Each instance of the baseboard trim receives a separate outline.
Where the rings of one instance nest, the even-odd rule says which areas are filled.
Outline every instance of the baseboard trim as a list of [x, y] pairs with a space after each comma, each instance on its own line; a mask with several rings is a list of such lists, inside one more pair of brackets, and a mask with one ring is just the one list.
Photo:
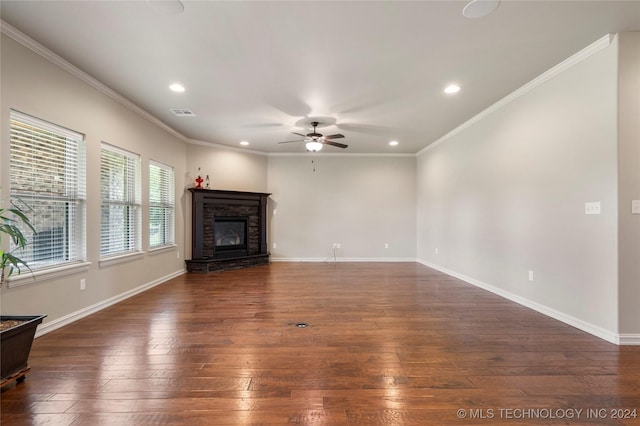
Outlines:
[[619, 334], [618, 343], [620, 345], [640, 345], [640, 334]]
[[186, 269], [182, 269], [169, 274], [147, 283], [128, 291], [95, 304], [91, 305], [67, 315], [46, 323], [39, 325], [35, 337], [36, 338], [63, 327], [122, 301], [148, 290], [165, 282], [186, 273]]
[[416, 258], [339, 258], [341, 257], [333, 258], [334, 257], [326, 258], [290, 258], [286, 257], [274, 258], [272, 254], [271, 262], [321, 262], [332, 263], [355, 262], [417, 262]]
[[[584, 321], [531, 300], [470, 277], [464, 275], [432, 263], [422, 260], [418, 260], [418, 263], [446, 274], [488, 291], [509, 300], [531, 309], [583, 331], [609, 342], [617, 345], [626, 344], [640, 344], [640, 336], [636, 335], [625, 335], [630, 337], [626, 340], [630, 343], [621, 343], [621, 335], [614, 333], [600, 327]], [[635, 341], [639, 343], [631, 343]]]
[[[340, 258], [336, 259], [314, 258], [272, 258], [271, 262], [325, 262], [329, 263], [342, 262], [416, 262], [423, 265], [461, 280], [550, 317], [616, 345], [640, 345], [640, 334], [616, 334], [584, 321], [499, 288], [432, 263], [423, 260], [411, 258]], [[35, 338], [39, 337], [97, 312], [150, 289], [178, 276], [185, 274], [186, 270], [182, 269], [157, 279], [121, 294], [82, 309], [65, 316], [39, 326], [36, 333]]]

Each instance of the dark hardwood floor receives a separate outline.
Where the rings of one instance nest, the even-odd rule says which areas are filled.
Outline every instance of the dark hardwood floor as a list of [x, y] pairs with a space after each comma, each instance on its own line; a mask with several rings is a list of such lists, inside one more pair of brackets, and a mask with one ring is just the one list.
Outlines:
[[[56, 425], [140, 425], [155, 424], [228, 425], [271, 424], [382, 425], [437, 425], [640, 424], [640, 347], [619, 347], [472, 286], [415, 263], [275, 263], [268, 266], [219, 273], [185, 275], [35, 340], [30, 359], [32, 370], [23, 384], [6, 386], [1, 395], [1, 425], [51, 424]], [[309, 323], [307, 328], [296, 327], [300, 322]]]

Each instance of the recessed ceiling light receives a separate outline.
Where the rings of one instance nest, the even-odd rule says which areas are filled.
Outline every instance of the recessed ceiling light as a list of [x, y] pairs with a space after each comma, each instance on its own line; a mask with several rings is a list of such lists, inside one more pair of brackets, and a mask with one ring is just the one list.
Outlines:
[[389, 144], [391, 146], [397, 146], [399, 144], [398, 141], [392, 140], [394, 141], [390, 141]]
[[247, 141], [241, 141], [240, 144], [244, 146], [250, 145], [249, 144], [249, 142]]
[[456, 93], [460, 91], [460, 86], [459, 86], [455, 84], [449, 84], [444, 90], [444, 92], [448, 94], [452, 94]]
[[492, 13], [498, 8], [500, 4], [500, 0], [473, 0], [464, 7], [462, 12], [464, 17], [471, 19], [481, 18], [486, 16]]
[[185, 87], [182, 84], [178, 83], [174, 83], [169, 86], [170, 90], [174, 91], [175, 92], [183, 92], [185, 91]]

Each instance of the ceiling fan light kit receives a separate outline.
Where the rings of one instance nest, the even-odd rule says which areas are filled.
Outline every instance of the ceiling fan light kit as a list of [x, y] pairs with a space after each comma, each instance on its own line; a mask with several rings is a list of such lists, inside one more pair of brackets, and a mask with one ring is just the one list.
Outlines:
[[305, 146], [308, 151], [313, 152], [320, 151], [323, 147], [323, 145], [329, 145], [344, 149], [348, 147], [348, 145], [332, 141], [334, 139], [338, 139], [346, 137], [341, 134], [337, 134], [324, 136], [323, 134], [317, 132], [317, 126], [321, 123], [314, 121], [310, 123], [313, 127], [313, 131], [305, 135], [297, 132], [292, 132], [293, 134], [306, 138], [304, 139], [280, 142], [278, 144], [300, 142], [306, 142]]
[[324, 145], [320, 142], [314, 141], [310, 141], [306, 143], [306, 149], [311, 152], [317, 152], [321, 150], [323, 146]]

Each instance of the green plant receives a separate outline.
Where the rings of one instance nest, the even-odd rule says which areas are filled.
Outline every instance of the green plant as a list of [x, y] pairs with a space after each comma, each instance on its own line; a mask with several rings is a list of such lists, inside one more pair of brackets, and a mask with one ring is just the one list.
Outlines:
[[15, 246], [19, 249], [23, 249], [26, 245], [27, 241], [22, 231], [17, 225], [24, 224], [35, 233], [35, 229], [22, 209], [14, 204], [9, 209], [0, 208], [0, 252], [1, 256], [0, 265], [0, 288], [3, 284], [5, 279], [5, 269], [8, 269], [7, 278], [11, 276], [14, 272], [21, 273], [21, 266], [30, 269], [26, 262], [14, 255], [9, 251], [2, 250], [2, 240], [3, 236], [8, 236]]

